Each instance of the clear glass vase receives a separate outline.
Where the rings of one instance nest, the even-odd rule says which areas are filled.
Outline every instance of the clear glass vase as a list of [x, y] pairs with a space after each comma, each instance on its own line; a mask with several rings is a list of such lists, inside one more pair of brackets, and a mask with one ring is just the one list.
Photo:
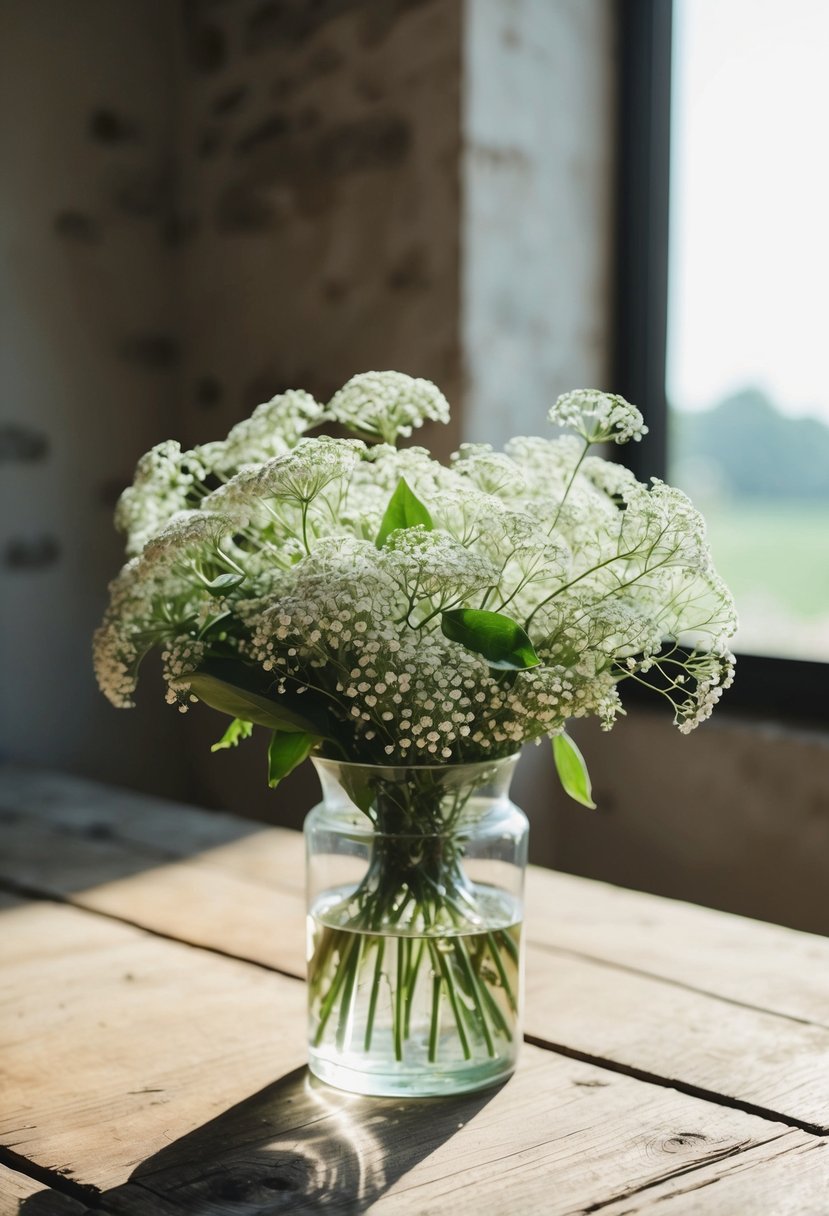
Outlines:
[[426, 1096], [470, 1091], [501, 1082], [514, 1070], [520, 1041], [523, 986], [522, 919], [528, 828], [526, 816], [508, 799], [509, 784], [518, 757], [471, 765], [388, 767], [315, 759], [324, 799], [306, 819], [308, 924], [309, 1067], [317, 1077], [342, 1089], [366, 1094]]

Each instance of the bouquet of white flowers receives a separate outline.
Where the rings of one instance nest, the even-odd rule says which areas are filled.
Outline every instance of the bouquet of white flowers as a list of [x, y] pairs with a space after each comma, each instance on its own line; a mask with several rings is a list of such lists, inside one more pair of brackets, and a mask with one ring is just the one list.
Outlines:
[[[567, 719], [596, 714], [607, 729], [623, 711], [619, 691], [627, 680], [647, 685], [671, 703], [675, 724], [686, 733], [707, 717], [734, 674], [728, 643], [736, 624], [732, 599], [712, 565], [702, 518], [683, 493], [657, 481], [643, 485], [624, 467], [589, 453], [595, 444], [639, 439], [645, 430], [640, 412], [619, 397], [587, 390], [567, 393], [551, 408], [550, 419], [573, 432], [557, 438], [515, 438], [499, 453], [487, 445], [464, 444], [445, 467], [422, 448], [393, 446], [426, 419], [448, 421], [448, 402], [433, 384], [390, 371], [354, 376], [324, 408], [303, 391], [287, 392], [259, 407], [223, 440], [183, 452], [171, 441], [144, 455], [115, 515], [131, 557], [111, 586], [110, 606], [94, 641], [100, 687], [116, 706], [131, 706], [140, 662], [155, 647], [162, 652], [169, 700], [182, 708], [199, 699], [233, 719], [219, 746], [233, 746], [258, 724], [272, 731], [270, 777], [273, 784], [311, 752], [364, 763], [401, 764], [474, 762], [509, 754], [529, 739], [560, 738], [556, 759], [570, 793], [590, 798], [563, 732]], [[361, 438], [304, 437], [323, 423], [335, 423]]]
[[[231, 718], [218, 748], [235, 746], [259, 725], [269, 731], [269, 779], [272, 786], [312, 753], [333, 800], [306, 823], [312, 881], [317, 870], [351, 874], [358, 855], [363, 869], [346, 884], [332, 879], [312, 900], [309, 973], [311, 1065], [317, 1075], [367, 1093], [434, 1093], [492, 1083], [514, 1068], [519, 1032], [521, 877], [526, 856], [526, 820], [505, 798], [512, 757], [525, 742], [551, 736], [558, 775], [570, 796], [592, 807], [591, 786], [581, 754], [564, 730], [568, 719], [595, 714], [608, 729], [622, 711], [619, 688], [631, 680], [668, 700], [680, 731], [687, 732], [708, 716], [734, 674], [728, 642], [736, 627], [732, 599], [712, 566], [702, 518], [683, 493], [658, 481], [643, 485], [624, 467], [589, 453], [594, 445], [638, 440], [645, 430], [640, 412], [620, 397], [589, 390], [565, 394], [549, 416], [571, 432], [559, 438], [513, 438], [501, 453], [486, 445], [464, 444], [446, 467], [422, 448], [394, 446], [425, 420], [448, 421], [448, 403], [433, 384], [388, 371], [354, 376], [324, 408], [304, 391], [287, 392], [262, 405], [224, 439], [186, 452], [168, 441], [143, 457], [115, 515], [131, 556], [111, 587], [110, 606], [94, 640], [98, 682], [115, 706], [131, 706], [141, 660], [153, 648], [161, 650], [169, 701], [182, 709], [199, 700]], [[327, 423], [357, 437], [307, 436]]]

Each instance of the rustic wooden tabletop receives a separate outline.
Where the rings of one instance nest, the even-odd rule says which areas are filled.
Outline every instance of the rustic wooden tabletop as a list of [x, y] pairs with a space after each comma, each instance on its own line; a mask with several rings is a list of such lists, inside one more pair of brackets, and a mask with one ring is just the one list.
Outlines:
[[774, 1216], [829, 1213], [829, 940], [538, 869], [529, 877], [526, 1042], [517, 1074], [502, 1088], [461, 1098], [418, 1101], [356, 1098], [310, 1081], [304, 1068], [304, 922], [302, 849], [299, 835], [50, 774], [9, 769], [0, 778], [0, 1214], [75, 1216], [88, 1212], [126, 1216], [265, 1216], [270, 1213], [545, 1214]]

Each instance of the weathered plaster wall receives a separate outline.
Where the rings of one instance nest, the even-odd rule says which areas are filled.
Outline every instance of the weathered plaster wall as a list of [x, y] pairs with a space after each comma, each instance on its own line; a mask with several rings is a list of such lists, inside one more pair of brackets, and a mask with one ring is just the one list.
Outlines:
[[547, 409], [558, 394], [570, 388], [606, 385], [609, 353], [613, 206], [614, 7], [605, 0], [466, 0], [464, 78], [464, 179], [462, 283], [463, 350], [467, 375], [463, 437], [499, 445], [515, 433], [544, 433]]
[[93, 685], [90, 636], [104, 606], [106, 583], [120, 563], [121, 546], [110, 523], [114, 502], [141, 452], [175, 428], [173, 382], [180, 353], [175, 333], [169, 238], [174, 219], [172, 192], [172, 64], [166, 0], [87, 0], [81, 5], [42, 0], [0, 4], [0, 156], [4, 172], [0, 192], [0, 385], [0, 648], [0, 752], [18, 759], [46, 763], [173, 794], [185, 792], [185, 773], [170, 733], [176, 726], [155, 697], [129, 719], [111, 710]]
[[[314, 4], [238, 0], [227, 4], [196, 3], [184, 6], [179, 140], [183, 212], [188, 246], [183, 259], [184, 423], [192, 439], [220, 433], [252, 406], [286, 386], [303, 386], [325, 399], [356, 371], [392, 367], [434, 379], [455, 402], [460, 392], [459, 308], [459, 245], [461, 0], [328, 0]], [[443, 427], [426, 440], [452, 446]]]

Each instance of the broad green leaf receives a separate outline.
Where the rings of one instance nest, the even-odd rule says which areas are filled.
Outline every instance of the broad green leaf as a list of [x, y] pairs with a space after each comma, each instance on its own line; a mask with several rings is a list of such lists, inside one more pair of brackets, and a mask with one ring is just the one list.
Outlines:
[[596, 806], [592, 799], [592, 787], [586, 764], [581, 752], [572, 738], [564, 732], [553, 737], [552, 742], [555, 765], [563, 788], [568, 795], [582, 805], [595, 810]]
[[211, 752], [215, 753], [220, 750], [238, 746], [239, 742], [251, 736], [253, 729], [253, 723], [239, 718], [234, 718], [220, 740], [211, 746]]
[[268, 783], [271, 788], [275, 788], [281, 780], [306, 759], [315, 745], [319, 742], [318, 738], [310, 734], [292, 732], [274, 731], [268, 749]]
[[454, 609], [443, 612], [441, 619], [442, 632], [448, 638], [483, 656], [492, 668], [503, 670], [525, 670], [539, 665], [540, 661], [526, 632], [517, 622], [499, 612], [471, 609]]
[[232, 573], [228, 572], [220, 575], [205, 584], [208, 591], [213, 595], [220, 596], [237, 587], [244, 581], [245, 575], [238, 573]]
[[256, 684], [257, 673], [232, 660], [211, 660], [190, 676], [191, 692], [207, 705], [231, 717], [281, 731], [320, 734], [319, 730], [308, 718], [296, 713], [280, 700], [270, 698]]
[[375, 542], [377, 549], [382, 548], [389, 535], [396, 530], [421, 526], [430, 532], [433, 528], [432, 519], [426, 507], [416, 496], [402, 476], [390, 499], [380, 525]]

